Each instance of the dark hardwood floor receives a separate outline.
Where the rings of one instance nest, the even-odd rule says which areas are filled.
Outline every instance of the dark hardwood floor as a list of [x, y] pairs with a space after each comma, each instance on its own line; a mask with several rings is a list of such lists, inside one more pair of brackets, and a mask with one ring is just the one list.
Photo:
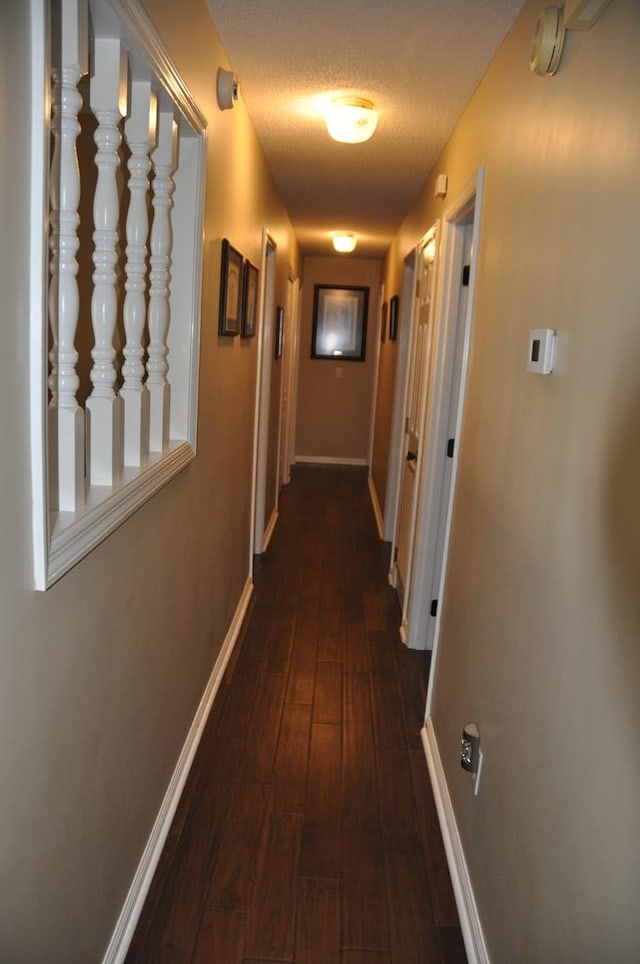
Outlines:
[[378, 540], [364, 470], [298, 466], [281, 498], [279, 523], [268, 552], [257, 563], [253, 604], [218, 694], [126, 961], [185, 964], [260, 964], [277, 961], [299, 964], [462, 964], [466, 959], [420, 736], [426, 693], [427, 655], [407, 650], [398, 639], [399, 608], [386, 579], [389, 547]]

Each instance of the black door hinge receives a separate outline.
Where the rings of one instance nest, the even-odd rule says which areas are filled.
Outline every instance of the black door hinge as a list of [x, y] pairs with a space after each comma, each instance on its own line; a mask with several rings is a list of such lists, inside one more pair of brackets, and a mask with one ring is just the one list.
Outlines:
[[432, 617], [436, 617], [437, 613], [438, 605], [438, 599], [433, 599], [431, 603], [431, 605], [430, 612]]
[[469, 286], [470, 270], [470, 265], [464, 265], [462, 275], [462, 286]]
[[453, 458], [454, 451], [455, 445], [455, 438], [449, 438], [447, 444], [447, 458]]

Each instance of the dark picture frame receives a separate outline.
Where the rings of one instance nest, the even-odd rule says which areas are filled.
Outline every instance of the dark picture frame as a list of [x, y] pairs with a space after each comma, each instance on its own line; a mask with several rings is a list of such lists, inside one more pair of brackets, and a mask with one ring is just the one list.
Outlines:
[[251, 338], [256, 335], [257, 314], [259, 270], [248, 260], [245, 260], [243, 268], [241, 326], [241, 338]]
[[387, 325], [388, 305], [386, 301], [384, 301], [381, 307], [381, 317], [380, 338], [381, 342], [385, 343], [386, 339]]
[[369, 287], [315, 284], [314, 289], [314, 297], [311, 358], [364, 362], [366, 353], [367, 320], [369, 299]]
[[389, 323], [389, 341], [395, 341], [397, 337], [397, 330], [399, 310], [399, 295], [394, 295], [390, 300]]
[[219, 315], [218, 334], [224, 336], [235, 336], [239, 334], [241, 321], [243, 268], [243, 257], [225, 238], [222, 242], [221, 261]]
[[275, 348], [274, 355], [276, 360], [282, 358], [283, 349], [284, 327], [284, 308], [279, 305], [276, 309], [275, 326], [275, 335], [274, 344]]

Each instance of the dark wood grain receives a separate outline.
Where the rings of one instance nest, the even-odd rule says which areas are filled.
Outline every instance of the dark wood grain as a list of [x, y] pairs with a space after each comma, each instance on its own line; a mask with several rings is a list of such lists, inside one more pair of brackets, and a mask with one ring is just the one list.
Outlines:
[[307, 787], [305, 805], [305, 822], [316, 827], [335, 827], [340, 826], [342, 803], [342, 730], [338, 726], [325, 724], [312, 724]]
[[440, 956], [435, 926], [430, 912], [429, 891], [422, 855], [404, 854], [389, 854], [387, 858], [387, 878], [388, 884], [391, 951], [394, 964], [439, 964]]
[[221, 961], [225, 964], [242, 964], [244, 957], [244, 940], [246, 925], [246, 915], [209, 909], [204, 912], [191, 964], [214, 964]]
[[340, 882], [333, 880], [301, 879], [298, 900], [297, 929], [295, 956], [295, 964], [340, 964], [341, 953], [340, 932]]
[[378, 806], [378, 790], [371, 707], [370, 680], [367, 674], [350, 674], [345, 677], [344, 686], [344, 749], [343, 753], [344, 767], [344, 784], [343, 789], [345, 806], [354, 809], [366, 809]]
[[273, 814], [267, 819], [252, 904], [247, 923], [245, 954], [250, 957], [289, 961], [293, 958], [295, 906], [302, 826], [302, 818], [287, 814]]
[[284, 707], [275, 759], [273, 781], [273, 809], [279, 812], [302, 813], [304, 809], [309, 755], [309, 746], [312, 706], [290, 703]]
[[324, 662], [318, 661], [316, 673], [316, 683], [313, 714], [314, 723], [321, 723], [340, 724], [342, 720], [342, 662]]
[[386, 581], [390, 549], [377, 538], [367, 487], [367, 474], [359, 469], [295, 467], [292, 483], [281, 492], [279, 523], [267, 552], [255, 560], [253, 600], [203, 734], [127, 957], [128, 964], [276, 964], [411, 964], [415, 961], [465, 964], [464, 947], [420, 736], [425, 706], [428, 654], [408, 651], [399, 639], [400, 613], [396, 597]]

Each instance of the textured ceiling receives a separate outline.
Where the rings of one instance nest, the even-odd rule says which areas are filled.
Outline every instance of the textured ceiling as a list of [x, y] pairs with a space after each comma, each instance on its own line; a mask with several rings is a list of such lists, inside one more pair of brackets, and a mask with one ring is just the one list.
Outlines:
[[[356, 231], [360, 238], [356, 256], [381, 257], [431, 169], [491, 59], [524, 3], [519, 0], [304, 0], [207, 0], [207, 5], [240, 86], [240, 92], [256, 130], [305, 254], [331, 254], [329, 232], [339, 228]], [[380, 114], [377, 131], [369, 142], [351, 146], [330, 140], [324, 122], [324, 106], [335, 96], [352, 93], [371, 98]]]

